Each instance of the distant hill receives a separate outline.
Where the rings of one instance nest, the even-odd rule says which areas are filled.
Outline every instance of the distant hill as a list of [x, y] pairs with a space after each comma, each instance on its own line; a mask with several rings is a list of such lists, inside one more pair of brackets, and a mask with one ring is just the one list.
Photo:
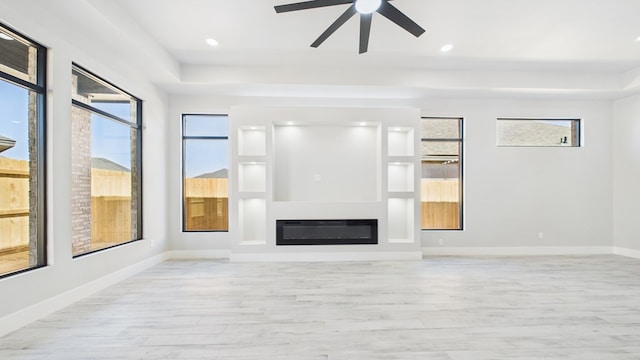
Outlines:
[[228, 169], [224, 168], [213, 172], [207, 173], [202, 174], [195, 177], [196, 178], [228, 178]]
[[91, 159], [92, 161], [92, 168], [113, 171], [130, 172], [130, 169], [127, 168], [117, 163], [105, 158], [95, 158], [95, 157]]

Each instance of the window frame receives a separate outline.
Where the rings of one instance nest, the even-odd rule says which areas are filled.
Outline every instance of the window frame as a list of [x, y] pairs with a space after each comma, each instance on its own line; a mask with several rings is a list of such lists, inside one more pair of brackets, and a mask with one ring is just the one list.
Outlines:
[[[420, 144], [427, 143], [439, 143], [446, 142], [450, 143], [457, 142], [459, 149], [459, 171], [458, 169], [459, 184], [458, 188], [459, 194], [459, 227], [455, 229], [450, 229], [430, 228], [428, 229], [422, 228], [422, 221], [420, 224], [421, 231], [465, 231], [464, 202], [464, 141], [465, 139], [464, 134], [464, 117], [443, 117], [423, 116], [421, 119], [421, 125], [423, 120], [427, 120], [431, 119], [436, 120], [458, 120], [458, 126], [459, 138], [435, 138], [423, 137], [424, 134], [421, 134]], [[422, 145], [420, 151], [421, 165], [422, 163]], [[423, 179], [422, 174], [419, 179]]]
[[99, 76], [76, 63], [72, 61], [72, 72], [76, 70], [95, 81], [111, 88], [128, 96], [135, 101], [136, 107], [136, 117], [135, 122], [130, 121], [84, 103], [72, 98], [71, 105], [81, 109], [117, 122], [136, 130], [136, 181], [137, 191], [136, 195], [137, 207], [137, 225], [137, 238], [114, 245], [71, 256], [75, 259], [106, 250], [130, 244], [144, 239], [143, 228], [143, 160], [142, 153], [143, 123], [143, 101], [139, 98], [126, 91], [107, 80]]
[[[186, 192], [185, 188], [186, 170], [186, 144], [188, 140], [227, 140], [227, 146], [229, 146], [229, 134], [226, 136], [186, 135], [186, 118], [193, 116], [213, 116], [226, 117], [228, 122], [229, 114], [215, 113], [183, 113], [181, 116], [182, 121], [181, 126], [182, 136], [181, 143], [182, 141], [181, 148], [182, 152], [181, 157], [182, 164], [181, 179], [182, 194], [181, 199], [181, 231], [184, 233], [229, 233], [229, 221], [227, 221], [227, 230], [186, 230], [186, 215], [185, 200]], [[227, 159], [227, 168], [229, 168], [229, 159]], [[226, 197], [229, 198], [229, 192]]]
[[[582, 136], [582, 119], [578, 118], [532, 118], [502, 117], [498, 117], [496, 120], [496, 147], [501, 148], [578, 148], [583, 147]], [[501, 145], [497, 134], [499, 123], [504, 120], [505, 121], [521, 121], [523, 122], [528, 121], [532, 122], [539, 121], [553, 122], [558, 121], [569, 121], [577, 123], [575, 136], [576, 144], [564, 146], [560, 145], [536, 145], [532, 144], [516, 145]]]
[[47, 107], [47, 71], [48, 49], [35, 41], [1, 23], [0, 28], [22, 42], [36, 49], [36, 78], [34, 83], [22, 79], [0, 70], [0, 81], [4, 81], [33, 92], [36, 96], [36, 109], [35, 113], [36, 129], [36, 180], [37, 184], [36, 191], [36, 230], [37, 234], [36, 243], [36, 265], [21, 270], [0, 274], [0, 279], [48, 266], [47, 243], [47, 167], [46, 161], [47, 155], [46, 127], [47, 123], [46, 111]]

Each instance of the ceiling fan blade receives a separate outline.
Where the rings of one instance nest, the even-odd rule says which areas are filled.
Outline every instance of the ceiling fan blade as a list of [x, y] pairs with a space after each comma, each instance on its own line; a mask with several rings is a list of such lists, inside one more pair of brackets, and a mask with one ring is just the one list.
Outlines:
[[354, 3], [354, 0], [313, 0], [311, 1], [307, 1], [275, 6], [276, 13], [295, 11], [315, 8], [346, 4]]
[[319, 46], [331, 35], [356, 13], [355, 5], [352, 5], [333, 23], [311, 44], [311, 47], [317, 48]]
[[371, 28], [372, 18], [372, 14], [361, 14], [360, 19], [361, 19], [360, 32], [360, 37], [359, 54], [367, 53], [368, 49], [369, 41]]
[[421, 36], [425, 31], [425, 30], [399, 10], [387, 1], [383, 1], [380, 7], [377, 12], [384, 16], [396, 24], [412, 34], [417, 37]]

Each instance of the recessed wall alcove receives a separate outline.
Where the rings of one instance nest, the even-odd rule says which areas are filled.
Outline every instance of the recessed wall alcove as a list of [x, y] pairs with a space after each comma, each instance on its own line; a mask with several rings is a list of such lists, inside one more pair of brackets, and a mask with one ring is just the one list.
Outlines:
[[322, 123], [311, 124], [302, 122], [278, 123], [274, 125], [274, 201], [342, 202], [380, 201], [380, 124], [376, 122], [363, 122], [356, 123]]
[[[419, 229], [414, 226], [419, 218], [419, 190], [413, 185], [419, 182], [420, 157], [417, 153], [420, 116], [418, 109], [406, 108], [236, 107], [230, 113], [231, 170], [230, 175], [230, 212], [238, 216], [230, 216], [230, 234], [232, 238], [232, 261], [396, 260], [421, 258]], [[337, 245], [279, 246], [276, 242], [276, 222], [286, 220], [342, 220], [373, 219], [377, 221], [377, 240], [375, 244]]]

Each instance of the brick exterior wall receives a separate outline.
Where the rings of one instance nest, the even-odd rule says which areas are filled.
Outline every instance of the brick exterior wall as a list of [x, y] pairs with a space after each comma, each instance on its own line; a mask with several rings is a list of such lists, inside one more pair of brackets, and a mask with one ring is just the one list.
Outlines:
[[[131, 240], [138, 239], [139, 236], [138, 231], [138, 185], [137, 176], [139, 175], [138, 170], [139, 165], [137, 155], [137, 142], [138, 130], [132, 128], [131, 133], [131, 203]], [[132, 114], [132, 119], [136, 119], [136, 107], [134, 102], [131, 112]]]
[[[71, 210], [72, 233], [71, 237], [72, 245], [72, 251], [73, 255], [90, 251], [91, 247], [91, 135], [91, 114], [85, 110], [72, 106], [71, 118], [72, 138], [72, 163], [71, 167], [72, 171], [71, 182], [72, 189]], [[74, 90], [73, 98], [80, 101], [80, 96], [76, 93], [77, 85], [77, 77], [74, 76], [72, 85]]]
[[[38, 95], [32, 91], [29, 91], [28, 121], [29, 170], [29, 266], [34, 267], [38, 265], [38, 253], [39, 249], [38, 242], [38, 196], [45, 196], [45, 194], [38, 194], [38, 149], [37, 144], [38, 140], [37, 136], [38, 132], [37, 121], [38, 123], [37, 105], [38, 107], [37, 99]], [[30, 79], [35, 82], [37, 77], [37, 50], [30, 47], [29, 52], [28, 70]]]

